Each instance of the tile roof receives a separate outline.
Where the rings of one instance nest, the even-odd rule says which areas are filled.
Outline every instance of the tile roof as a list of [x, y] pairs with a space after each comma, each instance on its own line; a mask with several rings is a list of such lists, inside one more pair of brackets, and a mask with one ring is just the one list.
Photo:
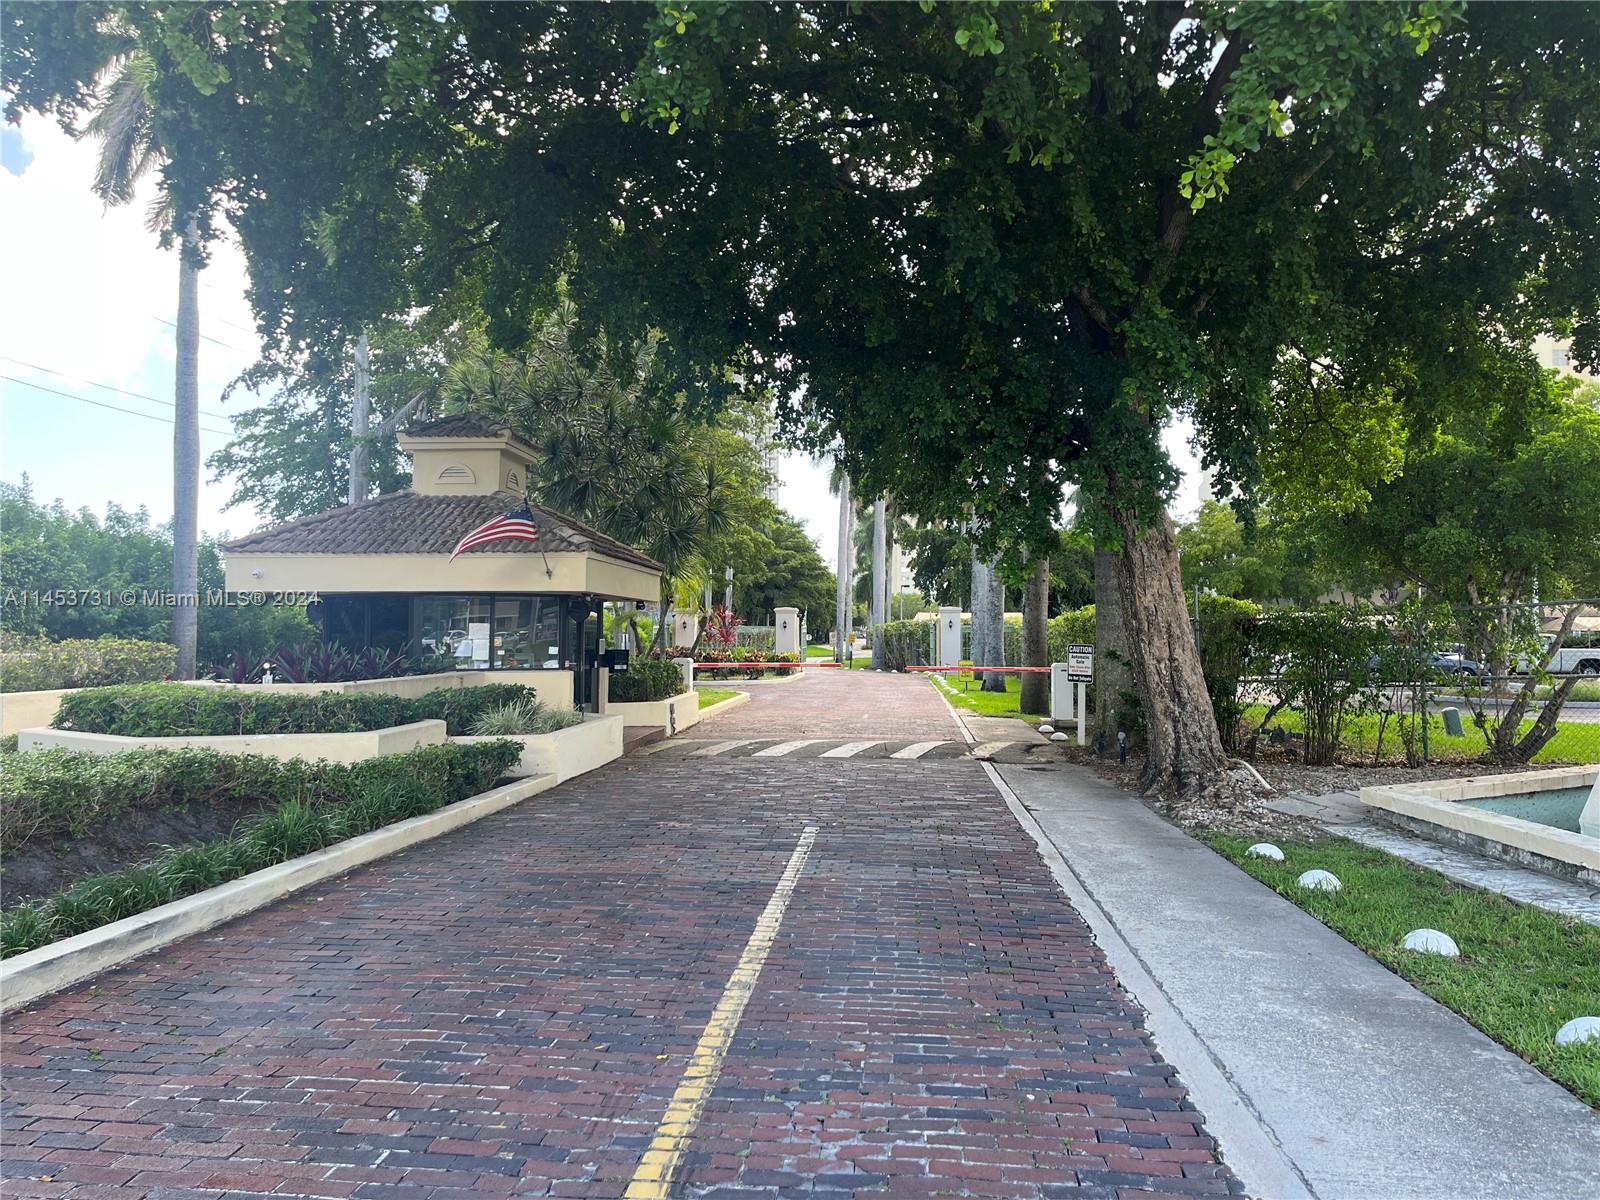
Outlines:
[[[423, 495], [406, 490], [271, 527], [223, 544], [223, 549], [245, 553], [286, 554], [449, 554], [463, 535], [488, 520], [518, 508], [523, 498], [506, 491], [475, 495]], [[541, 535], [538, 543], [507, 540], [489, 543], [465, 553], [558, 553], [589, 552], [649, 569], [661, 570], [661, 565], [632, 547], [542, 505], [529, 504]]]

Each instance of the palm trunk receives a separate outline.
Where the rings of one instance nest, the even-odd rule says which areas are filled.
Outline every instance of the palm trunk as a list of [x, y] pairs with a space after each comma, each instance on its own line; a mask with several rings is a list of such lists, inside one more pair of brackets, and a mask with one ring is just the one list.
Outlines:
[[1230, 765], [1220, 739], [1189, 620], [1181, 579], [1173, 523], [1165, 513], [1149, 528], [1142, 527], [1135, 512], [1117, 505], [1114, 490], [1107, 504], [1123, 540], [1118, 573], [1125, 626], [1135, 652], [1132, 659], [1142, 705], [1147, 745], [1141, 784], [1147, 792], [1172, 791], [1192, 799], [1218, 784]]
[[872, 667], [881, 671], [885, 665], [883, 638], [883, 627], [886, 621], [887, 552], [886, 531], [886, 501], [881, 497], [874, 502], [873, 517], [871, 622], [872, 630]]
[[[970, 600], [969, 607], [971, 615], [970, 642], [969, 650], [971, 662], [974, 667], [990, 665], [987, 641], [989, 626], [986, 609], [990, 594], [987, 563], [979, 557], [975, 545], [971, 551], [970, 574]], [[981, 683], [982, 676], [980, 672], [977, 677]]]
[[1137, 689], [1127, 628], [1123, 613], [1117, 551], [1098, 546], [1095, 551], [1095, 595], [1094, 664], [1095, 680], [1094, 743], [1099, 753], [1116, 752], [1118, 732], [1127, 733], [1130, 746], [1142, 745], [1142, 722], [1136, 718]]
[[368, 498], [368, 482], [370, 407], [370, 359], [368, 338], [364, 330], [358, 337], [354, 351], [354, 386], [351, 425], [351, 447], [349, 461], [348, 504], [355, 504]]
[[[1048, 558], [1041, 558], [1034, 563], [1024, 595], [1022, 637], [1023, 667], [1049, 667], [1048, 632], [1048, 615], [1050, 580], [1050, 566]], [[1021, 681], [1020, 710], [1025, 713], [1044, 714], [1049, 713], [1049, 676], [1045, 674], [1025, 673]]]
[[198, 623], [198, 497], [200, 482], [200, 463], [198, 391], [198, 310], [199, 240], [197, 220], [191, 215], [186, 224], [180, 250], [180, 269], [176, 343], [174, 442], [173, 589], [176, 601], [173, 617], [173, 639], [177, 649], [175, 674], [178, 679], [195, 679]]
[[854, 556], [850, 540], [850, 479], [848, 473], [843, 473], [839, 485], [839, 517], [837, 559], [835, 636], [836, 661], [843, 662], [849, 634], [850, 576], [849, 564]]
[[[1004, 582], [999, 569], [1000, 556], [997, 552], [985, 565], [988, 593], [985, 603], [985, 610], [988, 627], [985, 637], [986, 647], [991, 657], [990, 666], [1007, 666], [1005, 648], [1005, 593]], [[1002, 672], [993, 671], [984, 673], [981, 691], [1001, 693], [1006, 690], [1005, 676]]]

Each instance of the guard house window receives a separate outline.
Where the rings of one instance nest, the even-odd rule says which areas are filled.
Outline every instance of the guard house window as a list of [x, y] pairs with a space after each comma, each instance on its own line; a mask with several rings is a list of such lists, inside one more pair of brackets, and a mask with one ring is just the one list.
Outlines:
[[499, 596], [494, 601], [494, 665], [499, 668], [514, 669], [557, 668], [560, 664], [559, 629], [559, 601], [553, 598]]
[[490, 598], [481, 596], [420, 597], [417, 602], [417, 632], [419, 648], [426, 654], [446, 654], [452, 657], [458, 669], [488, 669], [491, 664], [492, 643]]

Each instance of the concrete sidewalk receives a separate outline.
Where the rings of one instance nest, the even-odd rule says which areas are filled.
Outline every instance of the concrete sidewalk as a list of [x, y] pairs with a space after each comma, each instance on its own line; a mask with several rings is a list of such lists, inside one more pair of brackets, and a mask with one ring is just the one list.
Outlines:
[[[997, 772], [1066, 863], [1072, 877], [1063, 881], [1119, 972], [1146, 1010], [1163, 1053], [1185, 1075], [1202, 1110], [1214, 1115], [1224, 1097], [1205, 1097], [1196, 1079], [1206, 1076], [1235, 1091], [1309, 1192], [1326, 1200], [1593, 1199], [1600, 1184], [1600, 1117], [1575, 1097], [1282, 898], [1083, 767], [1044, 772], [1000, 766]], [[1297, 1190], [1282, 1177], [1266, 1189], [1234, 1160], [1251, 1194], [1266, 1200]], [[1186, 1061], [1177, 1042], [1212, 1059], [1209, 1063]], [[1247, 1128], [1240, 1139], [1258, 1153], [1261, 1141]], [[1230, 1140], [1213, 1122], [1226, 1158]]]

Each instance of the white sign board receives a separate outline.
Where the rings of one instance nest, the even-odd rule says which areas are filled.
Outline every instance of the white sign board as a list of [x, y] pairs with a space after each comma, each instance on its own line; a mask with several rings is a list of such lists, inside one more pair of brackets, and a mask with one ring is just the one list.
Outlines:
[[1068, 647], [1067, 664], [1069, 677], [1075, 681], [1091, 681], [1093, 677], [1093, 645], [1074, 644]]

